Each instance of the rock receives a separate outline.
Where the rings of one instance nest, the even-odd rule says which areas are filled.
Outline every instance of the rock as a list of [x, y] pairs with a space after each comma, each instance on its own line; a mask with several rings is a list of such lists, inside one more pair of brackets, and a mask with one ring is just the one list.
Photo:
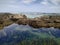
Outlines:
[[7, 26], [13, 23], [16, 23], [20, 25], [27, 25], [27, 24], [35, 28], [39, 28], [43, 27], [47, 28], [51, 27], [60, 28], [60, 16], [45, 16], [33, 18], [27, 18], [27, 16], [26, 15], [18, 14], [5, 13], [0, 13], [0, 24], [4, 25], [2, 26]]

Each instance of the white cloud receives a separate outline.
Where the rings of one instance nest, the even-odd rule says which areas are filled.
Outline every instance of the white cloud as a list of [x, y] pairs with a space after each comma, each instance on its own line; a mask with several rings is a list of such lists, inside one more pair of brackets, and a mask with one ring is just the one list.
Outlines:
[[47, 2], [49, 1], [45, 0], [40, 3], [46, 5], [49, 3]]
[[60, 5], [60, 0], [52, 0], [50, 1], [56, 5]]
[[22, 0], [22, 3], [29, 4], [36, 1], [37, 0]]
[[[60, 12], [60, 5], [57, 6], [55, 6], [56, 5], [56, 3], [59, 4], [60, 0], [42, 0], [40, 1], [40, 0], [5, 0], [4, 2], [3, 0], [0, 0], [0, 12]], [[55, 5], [51, 4], [54, 3]], [[25, 5], [26, 3], [27, 5]], [[54, 5], [55, 7], [53, 7]], [[52, 2], [52, 3], [49, 3]], [[49, 2], [49, 1], [51, 1]], [[34, 3], [34, 4], [33, 3]], [[36, 4], [35, 4], [36, 3]], [[32, 4], [33, 4], [33, 5]], [[45, 8], [46, 7], [46, 8]]]
[[46, 5], [54, 5], [52, 4], [56, 5], [60, 5], [60, 0], [44, 0], [40, 3]]
[[51, 5], [49, 1], [48, 0], [44, 0], [39, 4], [42, 4], [46, 6], [47, 6]]

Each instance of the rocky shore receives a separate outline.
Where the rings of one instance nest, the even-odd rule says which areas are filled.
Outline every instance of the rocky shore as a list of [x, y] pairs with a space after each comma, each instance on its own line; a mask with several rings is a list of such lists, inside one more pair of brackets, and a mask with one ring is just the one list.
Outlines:
[[20, 25], [30, 25], [31, 27], [38, 28], [48, 28], [52, 27], [56, 28], [60, 28], [60, 15], [56, 14], [58, 15], [53, 14], [51, 15], [45, 15], [38, 17], [32, 18], [28, 18], [26, 15], [18, 14], [5, 13], [0, 13], [0, 29], [1, 29], [6, 26], [10, 25], [14, 23], [16, 23]]

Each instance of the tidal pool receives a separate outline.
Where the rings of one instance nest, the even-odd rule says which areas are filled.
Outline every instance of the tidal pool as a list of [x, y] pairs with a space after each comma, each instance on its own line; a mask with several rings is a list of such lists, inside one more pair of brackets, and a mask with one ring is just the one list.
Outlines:
[[32, 27], [31, 27], [28, 25], [19, 25], [14, 23], [6, 27], [3, 28], [5, 29], [0, 30], [0, 45], [60, 45], [60, 29], [56, 28], [40, 28], [36, 29]]

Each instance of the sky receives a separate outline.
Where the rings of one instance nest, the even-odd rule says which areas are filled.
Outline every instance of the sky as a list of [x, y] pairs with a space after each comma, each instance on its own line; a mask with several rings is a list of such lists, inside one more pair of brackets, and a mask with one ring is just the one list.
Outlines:
[[0, 0], [0, 12], [9, 12], [14, 13], [27, 12], [38, 12], [51, 13], [60, 13], [60, 0]]

